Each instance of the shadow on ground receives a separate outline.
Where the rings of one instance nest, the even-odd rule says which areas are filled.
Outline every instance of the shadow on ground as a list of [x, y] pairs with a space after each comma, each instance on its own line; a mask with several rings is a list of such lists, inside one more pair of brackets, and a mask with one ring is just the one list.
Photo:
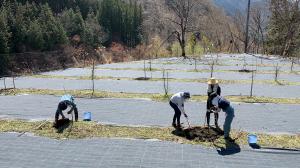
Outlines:
[[240, 147], [235, 141], [236, 140], [228, 139], [230, 140], [225, 140], [225, 147], [219, 146], [215, 144], [213, 145], [215, 146], [218, 153], [218, 154], [223, 156], [227, 155], [231, 155], [241, 152], [241, 148]]
[[[249, 145], [252, 149], [256, 149], [255, 152], [265, 153], [274, 154], [282, 154], [293, 155], [297, 154], [295, 155], [300, 155], [300, 149], [292, 149], [284, 148], [268, 147], [263, 147], [258, 144], [254, 143], [256, 144], [249, 144]], [[259, 149], [261, 150], [258, 150]]]
[[135, 78], [135, 80], [150, 80], [152, 78], [144, 77], [137, 77], [139, 78]]
[[194, 140], [204, 142], [211, 142], [216, 149], [219, 155], [230, 155], [238, 153], [241, 151], [240, 146], [232, 139], [225, 140], [225, 144], [221, 146], [216, 144], [215, 141], [222, 137], [224, 132], [219, 128], [209, 127], [211, 128], [205, 127], [191, 127], [193, 128], [183, 129], [177, 129], [171, 132], [175, 135], [177, 136], [184, 137], [189, 140]]

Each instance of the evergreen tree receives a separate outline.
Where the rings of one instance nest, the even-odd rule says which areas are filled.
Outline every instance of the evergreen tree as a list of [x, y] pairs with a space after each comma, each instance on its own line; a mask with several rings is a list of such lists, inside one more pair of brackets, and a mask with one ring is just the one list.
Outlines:
[[28, 41], [30, 45], [33, 48], [31, 49], [42, 50], [45, 45], [45, 42], [43, 38], [43, 33], [41, 27], [40, 28], [38, 20], [36, 20], [31, 23], [30, 22], [29, 29], [27, 35]]
[[47, 5], [42, 5], [40, 11], [40, 15], [38, 19], [38, 21], [40, 24], [43, 31], [43, 38], [45, 41], [45, 49], [50, 50], [51, 50], [57, 45], [64, 44], [67, 42], [67, 38], [66, 33], [63, 28], [62, 24], [54, 17], [52, 12], [48, 5], [46, 4]]
[[99, 23], [95, 14], [91, 11], [88, 15], [86, 20], [85, 23], [85, 24], [84, 43], [90, 46], [96, 47], [101, 45], [104, 42], [105, 38], [105, 34], [102, 29], [102, 28]]
[[109, 35], [109, 43], [113, 37], [119, 37], [127, 46], [134, 47], [140, 43], [142, 39], [142, 10], [141, 6], [137, 5], [136, 0], [133, 4], [130, 0], [128, 4], [120, 0], [103, 0], [100, 5], [98, 16], [98, 19], [101, 25], [104, 29]]
[[68, 37], [73, 37], [71, 36], [78, 35], [83, 36], [85, 30], [84, 21], [81, 14], [79, 10], [76, 11], [76, 13], [72, 10], [74, 9], [70, 9], [68, 10], [63, 12], [61, 16], [60, 17], [60, 22], [61, 22], [63, 26], [66, 31]]
[[8, 45], [9, 41], [9, 37], [10, 35], [7, 23], [7, 12], [5, 8], [5, 7], [2, 6], [0, 10], [0, 75], [2, 75], [6, 73], [6, 69], [8, 64], [8, 58], [9, 60], [7, 53], [8, 55], [9, 49]]
[[10, 25], [11, 37], [10, 51], [13, 53], [16, 52], [23, 52], [26, 50], [25, 46], [26, 42], [25, 40], [28, 29], [28, 26], [30, 19], [26, 17], [25, 12], [26, 14], [26, 10], [31, 9], [33, 8], [29, 7], [29, 4], [27, 4], [28, 6], [27, 7], [18, 3], [14, 2], [13, 6], [14, 10], [12, 12], [13, 20], [13, 24]]

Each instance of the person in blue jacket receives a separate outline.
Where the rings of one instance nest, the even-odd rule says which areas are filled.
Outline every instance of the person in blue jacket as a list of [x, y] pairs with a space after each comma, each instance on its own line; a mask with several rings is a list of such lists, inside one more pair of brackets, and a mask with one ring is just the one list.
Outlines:
[[74, 102], [74, 97], [70, 95], [63, 95], [61, 98], [56, 111], [55, 116], [55, 121], [53, 125], [56, 126], [56, 124], [59, 118], [59, 115], [61, 115], [62, 119], [65, 119], [66, 118], [63, 113], [63, 111], [67, 109], [69, 106], [70, 108], [70, 110], [66, 113], [71, 114], [74, 110], [75, 117], [75, 121], [78, 121], [78, 110], [75, 103]]
[[233, 120], [234, 116], [234, 109], [230, 103], [229, 101], [222, 97], [216, 94], [214, 94], [212, 99], [212, 103], [213, 107], [210, 109], [216, 113], [220, 112], [221, 108], [222, 110], [222, 111], [226, 113], [225, 121], [223, 127], [224, 132], [224, 136], [225, 140], [233, 140], [230, 137], [231, 124]]

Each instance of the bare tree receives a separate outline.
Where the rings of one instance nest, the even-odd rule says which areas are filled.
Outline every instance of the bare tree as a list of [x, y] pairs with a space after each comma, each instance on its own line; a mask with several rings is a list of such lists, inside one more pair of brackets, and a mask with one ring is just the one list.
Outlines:
[[245, 40], [245, 46], [244, 53], [248, 53], [248, 44], [249, 38], [248, 34], [249, 28], [249, 22], [250, 14], [251, 0], [248, 0], [247, 14], [246, 25], [246, 32], [245, 37], [246, 35]]
[[265, 44], [266, 20], [267, 16], [265, 7], [260, 5], [253, 5], [251, 12], [252, 14], [251, 20], [251, 24], [250, 28], [252, 29], [254, 36], [254, 41], [256, 53], [265, 53]]
[[231, 34], [235, 47], [238, 51], [239, 53], [241, 50], [241, 46], [246, 44], [245, 40], [246, 36], [245, 29], [246, 29], [245, 24], [240, 24], [243, 23], [244, 23], [246, 19], [246, 16], [241, 13], [242, 12], [236, 11], [235, 15], [233, 17], [233, 25], [231, 28], [230, 26]]
[[272, 14], [270, 20], [268, 35], [268, 39], [269, 49], [272, 54], [278, 54], [287, 57], [297, 54], [297, 51], [300, 46], [300, 41], [299, 43], [300, 35], [300, 0], [270, 0], [270, 10]]
[[293, 72], [294, 62], [295, 64], [295, 59], [293, 58], [291, 58], [291, 64], [290, 71]]
[[197, 1], [191, 0], [170, 0], [166, 2], [169, 10], [172, 14], [167, 17], [167, 19], [173, 26], [174, 31], [172, 32], [176, 37], [180, 45], [181, 49], [181, 56], [185, 58], [186, 58], [185, 45], [186, 47], [186, 37], [185, 37], [187, 33], [196, 30], [195, 26], [194, 25], [192, 17], [195, 15], [192, 15], [192, 14], [195, 8], [196, 2]]

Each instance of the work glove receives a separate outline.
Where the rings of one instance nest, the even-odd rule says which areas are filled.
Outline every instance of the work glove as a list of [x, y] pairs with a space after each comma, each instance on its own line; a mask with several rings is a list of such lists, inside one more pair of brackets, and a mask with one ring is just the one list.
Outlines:
[[185, 117], [188, 118], [187, 114], [184, 114]]

